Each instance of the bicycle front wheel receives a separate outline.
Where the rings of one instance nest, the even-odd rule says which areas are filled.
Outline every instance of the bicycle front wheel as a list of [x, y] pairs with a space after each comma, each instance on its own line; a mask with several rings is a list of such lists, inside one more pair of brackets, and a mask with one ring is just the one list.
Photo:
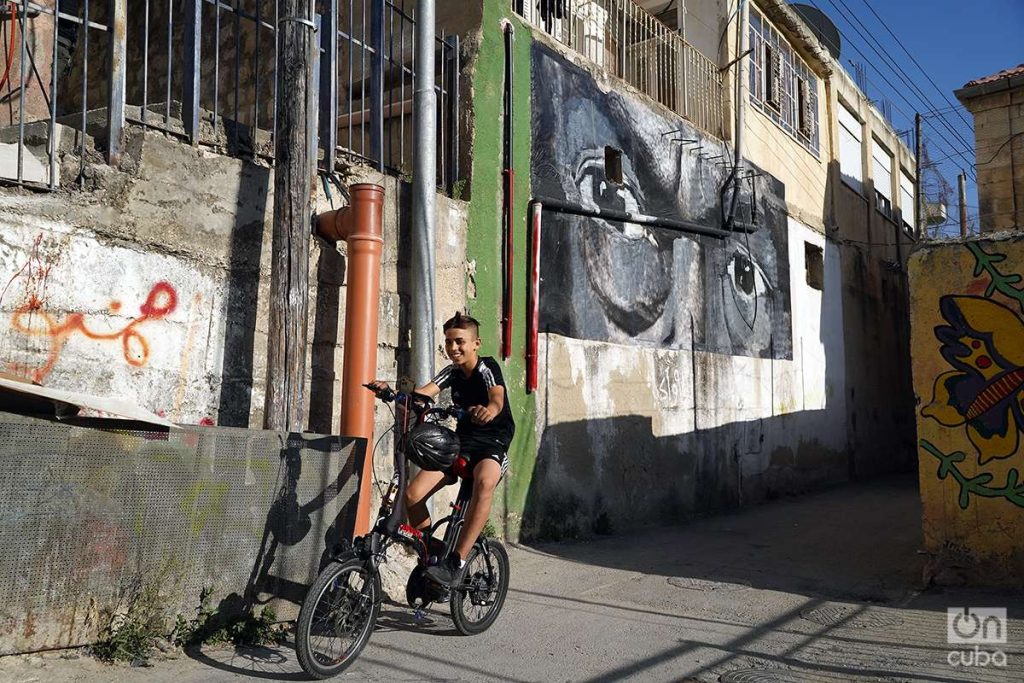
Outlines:
[[502, 608], [509, 586], [509, 558], [503, 545], [497, 540], [485, 539], [475, 545], [468, 558], [457, 585], [451, 592], [451, 613], [456, 630], [463, 635], [475, 635], [487, 630], [495, 621]]
[[346, 669], [356, 658], [368, 641], [379, 613], [381, 590], [379, 575], [370, 572], [361, 560], [354, 558], [343, 562], [333, 562], [324, 569], [310, 588], [300, 611], [296, 635], [296, 651], [300, 665], [307, 674], [320, 679], [334, 676]]

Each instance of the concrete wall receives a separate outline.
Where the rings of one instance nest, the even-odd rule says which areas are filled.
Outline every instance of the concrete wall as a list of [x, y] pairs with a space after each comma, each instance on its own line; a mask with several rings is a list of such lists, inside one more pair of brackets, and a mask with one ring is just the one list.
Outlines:
[[933, 557], [931, 569], [938, 583], [1021, 584], [1024, 573], [1024, 499], [1019, 481], [1024, 459], [1024, 413], [1021, 401], [1024, 360], [1024, 291], [1017, 282], [1024, 273], [1024, 239], [1019, 234], [1004, 233], [988, 239], [928, 245], [915, 252], [910, 262], [911, 308], [914, 388], [918, 399], [917, 423], [925, 547]]
[[[674, 523], [690, 514], [760, 501], [846, 479], [846, 431], [836, 428], [846, 417], [839, 250], [815, 231], [792, 220], [788, 226], [794, 349], [793, 360], [733, 356], [690, 348], [671, 350], [575, 339], [553, 334], [541, 335], [541, 377], [535, 428], [540, 436], [539, 451], [524, 512], [522, 535], [551, 538], [583, 536], [619, 531], [640, 525]], [[808, 286], [804, 261], [807, 243], [824, 250], [824, 286], [821, 291]]]
[[976, 89], [969, 88], [957, 93], [974, 117], [975, 145], [980, 228], [984, 232], [1024, 227], [1024, 87], [1016, 86], [980, 96], [963, 95]]
[[[273, 187], [272, 169], [178, 144], [157, 134], [130, 131], [129, 156], [119, 171], [102, 165], [88, 166], [89, 191], [31, 195], [8, 193], [0, 196], [4, 240], [0, 247], [0, 268], [5, 286], [0, 292], [0, 354], [9, 370], [52, 386], [96, 394], [122, 396], [178, 422], [245, 426], [262, 426]], [[345, 252], [315, 240], [310, 257], [309, 426], [314, 431], [336, 433], [344, 330]], [[405, 280], [408, 190], [395, 179], [366, 176], [386, 186], [385, 231], [379, 341], [380, 376], [394, 380], [409, 341], [399, 336], [405, 302], [412, 295]], [[465, 305], [465, 205], [438, 197], [438, 322]], [[321, 190], [317, 203], [321, 210], [331, 207]]]
[[[828, 117], [829, 163], [824, 215], [828, 233], [842, 244], [844, 323], [849, 418], [847, 426], [851, 448], [850, 477], [855, 478], [914, 469], [912, 394], [910, 366], [908, 292], [905, 265], [915, 242], [914, 232], [902, 224], [902, 215], [913, 215], [913, 206], [903, 206], [898, 187], [899, 173], [905, 170], [913, 178], [914, 160], [911, 152], [843, 69], [835, 68], [828, 81]], [[855, 187], [844, 180], [839, 167], [838, 107], [844, 104], [857, 114], [863, 125], [861, 132], [861, 187]], [[893, 214], [888, 216], [876, 208], [871, 142], [875, 137], [893, 153]]]
[[[688, 514], [749, 503], [846, 479], [848, 462], [846, 423], [846, 377], [843, 326], [843, 287], [838, 245], [787, 213], [781, 184], [766, 173], [757, 186], [761, 229], [747, 238], [721, 240], [663, 235], [648, 227], [646, 241], [609, 221], [561, 218], [545, 211], [542, 250], [540, 385], [533, 427], [540, 441], [522, 513], [523, 538], [571, 537], [618, 531], [639, 525], [678, 522]], [[711, 156], [717, 144], [649, 102], [604, 80], [585, 63], [551, 45], [534, 49], [532, 184], [536, 193], [582, 204], [604, 206], [597, 187], [613, 187], [587, 153], [606, 144], [622, 148], [626, 210], [718, 224], [718, 189], [725, 175], [659, 134], [674, 129], [680, 138], [700, 138]], [[696, 249], [682, 277], [676, 267], [672, 311], [654, 308], [662, 268], [656, 254], [666, 240], [673, 245], [671, 262]], [[751, 260], [755, 283], [744, 296], [733, 257], [741, 253]], [[808, 276], [807, 255], [822, 259], [817, 279]], [[743, 193], [740, 211], [749, 220], [750, 193]], [[621, 316], [623, 301], [641, 309]], [[742, 326], [744, 312], [753, 320], [754, 329]], [[573, 324], [563, 324], [566, 305]], [[688, 325], [668, 324], [677, 317]]]

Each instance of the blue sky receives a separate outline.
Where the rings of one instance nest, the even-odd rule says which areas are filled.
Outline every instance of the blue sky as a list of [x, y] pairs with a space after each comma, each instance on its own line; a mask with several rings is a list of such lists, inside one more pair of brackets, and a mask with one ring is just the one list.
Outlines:
[[[952, 92], [968, 81], [1024, 62], [1024, 0], [802, 0], [821, 9], [836, 23], [842, 35], [843, 45], [841, 58], [844, 66], [852, 73], [851, 59], [865, 65], [869, 97], [891, 101], [893, 123], [898, 130], [913, 129], [913, 113], [958, 104]], [[972, 115], [959, 108], [926, 117], [924, 136], [933, 160], [953, 156], [939, 163], [939, 169], [953, 189], [951, 216], [956, 217], [956, 175], [967, 162], [956, 153], [962, 153], [972, 164], [974, 159], [972, 127], [958, 115], [972, 122]], [[924, 103], [876, 50], [888, 55], [920, 89], [931, 105]], [[968, 202], [970, 215], [977, 220], [977, 193], [968, 172]], [[934, 87], [886, 30], [886, 24], [939, 88]], [[951, 225], [944, 232], [958, 230], [957, 225]], [[942, 121], [959, 133], [961, 141]]]

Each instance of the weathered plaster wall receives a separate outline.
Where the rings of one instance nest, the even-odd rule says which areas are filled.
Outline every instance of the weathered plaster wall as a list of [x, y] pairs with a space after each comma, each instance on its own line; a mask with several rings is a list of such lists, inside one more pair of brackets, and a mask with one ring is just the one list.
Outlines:
[[[835, 67], [829, 80], [828, 123], [831, 145], [825, 215], [829, 234], [841, 244], [847, 384], [848, 428], [850, 443], [850, 477], [855, 479], [891, 472], [913, 471], [915, 467], [909, 339], [909, 315], [906, 261], [915, 241], [912, 230], [903, 225], [902, 216], [911, 216], [914, 208], [904, 206], [898, 189], [899, 173], [904, 170], [913, 175], [914, 156], [844, 70]], [[839, 167], [837, 108], [845, 104], [862, 121], [861, 174], [863, 181], [859, 187], [844, 180]], [[893, 153], [893, 216], [884, 215], [876, 206], [871, 141], [876, 138]]]
[[939, 583], [1021, 584], [1024, 573], [1024, 497], [1020, 482], [1024, 452], [1024, 404], [1020, 398], [1024, 381], [1024, 291], [1017, 282], [1024, 273], [1024, 239], [1017, 233], [1002, 233], [988, 239], [929, 245], [914, 253], [910, 261], [911, 311], [914, 386], [918, 401], [917, 422], [925, 547], [933, 556], [934, 576]]
[[[549, 333], [541, 337], [541, 372], [536, 429], [541, 436], [537, 461], [524, 511], [523, 536], [553, 538], [614, 532], [640, 525], [673, 523], [689, 513], [727, 508], [842, 480], [846, 477], [846, 433], [834, 426], [845, 421], [841, 287], [838, 249], [815, 231], [791, 220], [788, 227], [794, 351], [792, 360], [738, 356], [693, 349], [657, 349], [642, 345], [586, 341]], [[805, 242], [824, 250], [824, 287], [820, 291], [808, 285], [804, 266]]]
[[[178, 422], [262, 426], [273, 189], [272, 169], [179, 144], [158, 134], [131, 130], [127, 157], [120, 170], [101, 165], [87, 166], [88, 190], [44, 194], [5, 193], [1, 196], [3, 236], [0, 246], [0, 355], [7, 369], [52, 386], [90, 393], [122, 396]], [[308, 425], [313, 432], [332, 433], [338, 429], [345, 293], [345, 250], [314, 239], [310, 257]], [[406, 280], [407, 189], [395, 179], [372, 174], [359, 179], [385, 185], [385, 231], [379, 337], [379, 375], [394, 380], [409, 340], [400, 337], [404, 305], [412, 295]], [[464, 304], [466, 207], [462, 203], [438, 197], [438, 323]], [[316, 203], [321, 211], [332, 206], [321, 190]]]
[[[688, 513], [729, 507], [844, 479], [847, 467], [845, 420], [845, 379], [839, 251], [822, 234], [786, 215], [782, 184], [765, 174], [756, 182], [759, 230], [750, 236], [721, 240], [608, 221], [544, 213], [541, 249], [541, 372], [535, 427], [539, 436], [538, 454], [523, 512], [522, 537], [559, 537], [606, 533], [638, 525], [677, 521]], [[723, 152], [722, 145], [657, 107], [590, 72], [585, 63], [537, 41], [533, 50], [533, 192], [583, 206], [610, 208], [719, 225], [718, 190], [727, 173], [669, 138], [696, 139], [710, 156]], [[623, 181], [617, 184], [606, 172], [604, 146], [622, 150]], [[820, 279], [809, 278], [805, 256], [820, 249]], [[740, 196], [742, 220], [752, 220], [750, 185]]]

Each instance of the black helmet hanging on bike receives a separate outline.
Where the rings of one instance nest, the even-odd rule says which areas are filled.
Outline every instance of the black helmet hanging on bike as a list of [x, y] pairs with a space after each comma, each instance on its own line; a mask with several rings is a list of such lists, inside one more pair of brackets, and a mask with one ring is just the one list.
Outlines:
[[409, 460], [422, 469], [430, 471], [442, 471], [451, 467], [460, 450], [459, 438], [453, 430], [432, 422], [424, 422], [411, 430], [407, 437], [405, 450]]

